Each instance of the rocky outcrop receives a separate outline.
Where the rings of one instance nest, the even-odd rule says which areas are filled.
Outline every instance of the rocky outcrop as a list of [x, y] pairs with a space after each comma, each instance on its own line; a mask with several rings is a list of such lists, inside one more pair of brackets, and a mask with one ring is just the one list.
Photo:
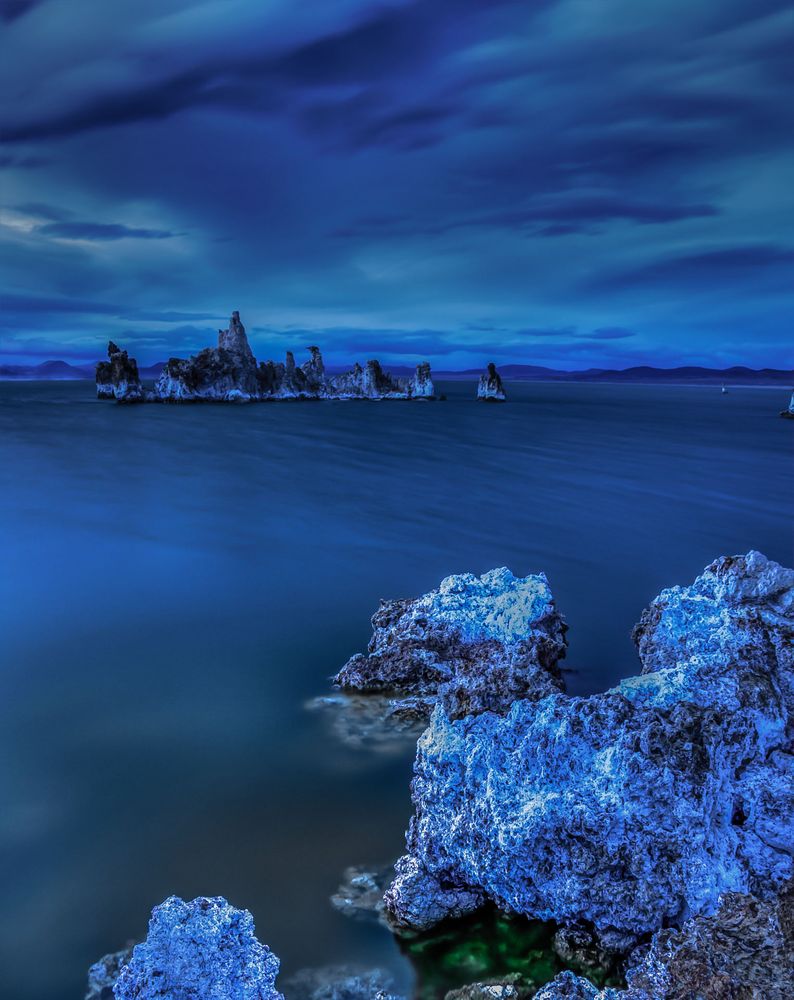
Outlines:
[[[625, 947], [633, 937], [713, 911], [722, 892], [775, 893], [792, 875], [794, 848], [794, 760], [786, 733], [792, 662], [775, 643], [791, 627], [792, 573], [752, 553], [712, 564], [675, 605], [691, 609], [684, 632], [673, 645], [675, 603], [661, 595], [644, 616], [636, 634], [647, 671], [602, 694], [576, 699], [557, 692], [538, 701], [516, 700], [506, 715], [484, 714], [454, 718], [440, 703], [418, 745], [412, 793], [416, 810], [407, 835], [408, 854], [397, 864], [397, 878], [385, 896], [388, 914], [395, 928], [422, 929], [491, 901], [507, 911], [564, 923], [589, 922], [606, 946]], [[746, 618], [757, 624], [744, 645], [730, 637]], [[754, 610], [735, 618], [737, 605]]]
[[480, 378], [477, 391], [477, 399], [484, 401], [492, 401], [501, 402], [506, 401], [506, 395], [501, 378], [496, 368], [495, 364], [491, 362], [488, 364], [486, 372]]
[[144, 400], [144, 393], [141, 385], [136, 360], [128, 357], [127, 351], [121, 350], [114, 342], [109, 341], [107, 351], [109, 361], [99, 361], [96, 366], [96, 377], [97, 397], [101, 399], [114, 399], [122, 403], [140, 402]]
[[217, 347], [204, 349], [187, 360], [172, 358], [165, 365], [152, 390], [143, 390], [139, 383], [136, 362], [111, 343], [109, 347], [110, 362], [100, 362], [97, 367], [97, 393], [100, 398], [115, 398], [121, 401], [182, 402], [220, 401], [229, 402], [300, 399], [435, 399], [429, 363], [417, 364], [415, 375], [410, 378], [395, 378], [383, 371], [378, 361], [372, 360], [363, 368], [357, 363], [350, 372], [329, 378], [326, 374], [321, 352], [317, 346], [309, 346], [310, 359], [298, 367], [292, 352], [288, 351], [284, 363], [268, 361], [257, 364], [238, 313], [234, 311], [227, 330], [219, 330]]
[[89, 968], [87, 988], [85, 1000], [114, 1000], [113, 988], [119, 976], [122, 967], [130, 961], [132, 956], [132, 946], [121, 951], [106, 955]]
[[721, 897], [715, 915], [697, 916], [686, 921], [680, 930], [664, 929], [655, 934], [648, 946], [632, 957], [626, 977], [627, 989], [599, 989], [586, 979], [567, 971], [536, 993], [535, 1000], [746, 1000], [787, 1000], [794, 995], [794, 899], [790, 886], [780, 897], [763, 900], [748, 894], [728, 893]]
[[248, 911], [235, 909], [221, 897], [200, 897], [188, 903], [175, 896], [153, 909], [146, 940], [133, 949], [132, 956], [121, 968], [113, 989], [115, 1000], [158, 1000], [194, 997], [204, 1000], [284, 1000], [274, 985], [280, 962], [273, 953], [256, 939], [252, 915]]
[[565, 654], [565, 627], [544, 574], [518, 579], [504, 566], [477, 577], [471, 573], [447, 577], [438, 588], [416, 599], [383, 601], [372, 619], [373, 633], [366, 655], [353, 655], [333, 680], [343, 691], [359, 693], [397, 693], [404, 709], [410, 703], [420, 714], [428, 715], [436, 700], [442, 701], [450, 720], [487, 711], [505, 713], [516, 699], [537, 700], [563, 688], [557, 664]]
[[780, 412], [781, 417], [790, 419], [794, 419], [794, 391], [793, 391], [788, 407]]
[[401, 377], [395, 378], [388, 373], [384, 372], [378, 360], [369, 360], [363, 369], [357, 362], [351, 371], [335, 376], [330, 382], [330, 393], [337, 398], [386, 399], [435, 399], [435, 392], [431, 377], [430, 366], [427, 362], [418, 364], [415, 373], [411, 378]]
[[217, 347], [205, 349], [187, 360], [170, 358], [155, 384], [153, 398], [160, 401], [175, 402], [211, 400], [216, 401], [247, 401], [257, 398], [259, 394], [259, 382], [257, 376], [257, 366], [238, 312], [233, 312], [228, 329], [219, 331]]

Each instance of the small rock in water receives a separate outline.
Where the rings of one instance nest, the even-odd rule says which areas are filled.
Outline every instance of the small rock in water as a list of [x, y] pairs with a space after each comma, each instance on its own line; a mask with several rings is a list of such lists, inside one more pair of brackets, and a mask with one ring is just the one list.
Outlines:
[[794, 419], [794, 391], [793, 391], [787, 408], [779, 412], [781, 417], [790, 419]]
[[506, 400], [506, 395], [501, 378], [493, 362], [488, 364], [486, 372], [480, 378], [477, 391], [477, 399], [483, 401], [491, 401], [502, 402]]
[[99, 361], [96, 366], [96, 375], [97, 397], [115, 399], [119, 402], [128, 403], [144, 401], [144, 396], [135, 359], [129, 358], [127, 352], [121, 349], [113, 342], [109, 340], [107, 349], [109, 361]]
[[279, 959], [255, 937], [253, 917], [248, 911], [235, 909], [222, 897], [200, 897], [188, 903], [173, 896], [153, 909], [146, 940], [134, 947], [131, 959], [122, 967], [114, 988], [115, 1000], [180, 1000], [190, 998], [205, 1000], [284, 1000], [274, 985], [279, 968]]
[[372, 619], [373, 631], [367, 655], [355, 654], [333, 680], [345, 692], [390, 693], [417, 700], [419, 708], [424, 712], [437, 697], [453, 719], [485, 712], [506, 712], [516, 699], [539, 699], [564, 688], [557, 664], [565, 654], [565, 623], [557, 611], [545, 574], [518, 579], [504, 566], [477, 577], [470, 573], [447, 577], [437, 589], [415, 599], [384, 601]]

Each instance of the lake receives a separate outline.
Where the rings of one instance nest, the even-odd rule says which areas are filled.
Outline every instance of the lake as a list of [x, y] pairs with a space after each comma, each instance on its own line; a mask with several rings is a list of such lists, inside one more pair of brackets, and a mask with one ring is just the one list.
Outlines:
[[228, 406], [122, 406], [96, 401], [91, 383], [0, 383], [0, 524], [3, 568], [0, 598], [0, 881], [2, 885], [0, 993], [11, 1000], [80, 1000], [89, 963], [143, 935], [151, 907], [167, 896], [221, 895], [254, 913], [258, 936], [280, 956], [285, 977], [303, 966], [342, 962], [390, 968], [401, 988], [409, 989], [412, 971], [386, 930], [335, 913], [328, 901], [348, 864], [385, 862], [398, 856], [409, 815], [410, 748], [388, 754], [356, 749], [336, 739], [324, 716], [305, 708], [352, 653], [365, 650], [379, 597], [418, 596], [450, 573], [508, 566], [517, 574], [544, 571], [569, 625], [568, 690], [582, 694], [605, 688], [638, 667], [629, 632], [646, 604], [663, 587], [690, 582], [714, 557], [756, 549], [791, 566], [794, 424], [776, 416], [789, 397], [783, 390], [542, 383], [509, 383], [507, 406], [476, 404], [470, 383], [442, 383], [446, 403], [313, 402]]

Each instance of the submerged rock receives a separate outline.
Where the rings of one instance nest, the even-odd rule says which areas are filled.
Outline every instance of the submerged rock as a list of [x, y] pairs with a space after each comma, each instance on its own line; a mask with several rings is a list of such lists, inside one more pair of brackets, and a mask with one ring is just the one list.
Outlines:
[[[488, 900], [510, 912], [563, 923], [590, 922], [605, 942], [651, 932], [696, 914], [713, 912], [721, 892], [775, 893], [792, 875], [794, 848], [794, 761], [786, 734], [792, 661], [774, 637], [786, 634], [791, 622], [791, 572], [752, 553], [713, 564], [688, 592], [713, 595], [712, 601], [699, 598], [704, 616], [690, 615], [679, 646], [689, 653], [680, 661], [663, 643], [676, 632], [668, 618], [648, 609], [638, 629], [639, 648], [648, 672], [590, 698], [572, 698], [558, 692], [538, 701], [516, 700], [505, 717], [490, 712], [454, 719], [440, 703], [418, 744], [412, 793], [416, 810], [407, 835], [408, 854], [397, 864], [397, 878], [386, 894], [387, 914], [397, 929], [425, 929], [447, 916], [469, 912]], [[732, 641], [737, 601], [752, 608], [748, 646]], [[729, 623], [713, 629], [715, 611]], [[673, 615], [673, 602], [653, 603]]]
[[190, 997], [206, 1000], [284, 1000], [274, 985], [279, 969], [279, 959], [255, 937], [253, 919], [249, 911], [236, 909], [221, 897], [200, 897], [188, 903], [173, 896], [153, 909], [146, 941], [135, 946], [130, 960], [122, 967], [114, 988], [115, 1000], [179, 1000]]
[[434, 698], [394, 697], [377, 694], [345, 694], [341, 692], [311, 699], [306, 705], [309, 710], [321, 713], [325, 717], [334, 736], [347, 746], [354, 749], [388, 755], [405, 753], [407, 749], [413, 750], [419, 736], [424, 730], [433, 707]]
[[436, 699], [440, 699], [452, 719], [488, 711], [505, 713], [516, 699], [537, 700], [563, 688], [557, 664], [565, 654], [565, 623], [557, 611], [545, 574], [516, 578], [505, 566], [482, 575], [464, 574], [445, 578], [437, 589], [415, 599], [383, 601], [372, 619], [373, 629], [368, 655], [355, 654], [334, 678], [334, 683], [346, 692], [371, 693], [398, 693], [403, 699], [412, 698], [424, 715]]
[[96, 377], [97, 397], [115, 399], [120, 402], [140, 402], [144, 400], [144, 393], [141, 386], [136, 360], [128, 357], [127, 351], [121, 350], [114, 342], [109, 341], [107, 350], [109, 361], [99, 361], [96, 366]]
[[790, 419], [794, 419], [794, 391], [792, 391], [792, 395], [787, 408], [779, 412], [781, 417]]
[[339, 912], [354, 919], [367, 920], [382, 920], [385, 904], [382, 896], [394, 877], [394, 866], [390, 864], [378, 866], [351, 866], [344, 871], [342, 883], [331, 897], [331, 905]]
[[124, 950], [106, 955], [89, 968], [87, 990], [84, 1000], [114, 1000], [113, 988], [118, 978], [122, 967], [129, 962], [132, 956], [133, 947], [131, 945]]
[[506, 395], [501, 378], [496, 368], [495, 364], [491, 362], [488, 364], [486, 372], [480, 378], [477, 391], [477, 399], [487, 401], [506, 401]]
[[601, 990], [586, 979], [569, 972], [562, 973], [538, 992], [534, 1000], [745, 1000], [789, 1000], [794, 994], [794, 910], [790, 888], [777, 899], [762, 900], [747, 894], [729, 893], [721, 897], [716, 913], [711, 916], [697, 916], [686, 921], [680, 930], [666, 929], [657, 932], [646, 949], [639, 950], [626, 975], [627, 990], [608, 988]]
[[286, 352], [285, 364], [268, 361], [257, 364], [238, 313], [234, 311], [227, 330], [219, 330], [217, 347], [206, 348], [187, 360], [171, 358], [165, 365], [152, 390], [143, 391], [139, 383], [136, 362], [111, 343], [109, 347], [110, 362], [100, 362], [97, 367], [97, 393], [100, 398], [115, 398], [121, 401], [186, 402], [212, 401], [243, 402], [259, 400], [312, 399], [435, 399], [429, 363], [418, 364], [414, 377], [396, 379], [384, 371], [377, 360], [369, 361], [363, 370], [358, 363], [349, 373], [327, 378], [320, 348], [309, 346], [310, 359], [298, 367], [291, 351]]
[[391, 976], [379, 969], [363, 970], [348, 966], [328, 966], [315, 969], [302, 970], [287, 980], [285, 987], [289, 1000], [405, 1000], [391, 993], [392, 985]]

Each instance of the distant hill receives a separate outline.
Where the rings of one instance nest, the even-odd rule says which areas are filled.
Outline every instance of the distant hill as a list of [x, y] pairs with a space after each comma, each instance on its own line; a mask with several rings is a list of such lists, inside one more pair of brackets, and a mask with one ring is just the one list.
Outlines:
[[[695, 366], [685, 366], [667, 369], [648, 366], [636, 366], [621, 370], [591, 368], [579, 371], [568, 371], [530, 365], [507, 364], [498, 367], [499, 372], [504, 380], [626, 383], [685, 384], [780, 385], [794, 385], [794, 370], [783, 370], [766, 368], [757, 370], [742, 366], [736, 366], [725, 369], [713, 369]], [[482, 368], [462, 371], [434, 371], [434, 377], [441, 379], [457, 380], [474, 378], [482, 374]]]
[[[776, 385], [794, 386], [794, 370], [758, 369], [736, 366], [725, 369], [714, 369], [696, 366], [685, 366], [673, 368], [657, 368], [649, 366], [636, 366], [621, 370], [592, 368], [579, 371], [569, 371], [534, 365], [507, 364], [499, 366], [500, 375], [506, 380], [626, 383], [683, 384]], [[73, 365], [62, 360], [49, 360], [37, 365], [0, 365], [0, 379], [64, 380], [95, 379], [94, 365]], [[482, 368], [453, 371], [434, 370], [433, 375], [438, 380], [468, 381], [477, 379], [486, 366]], [[143, 380], [156, 380], [164, 367], [164, 361], [138, 369]], [[394, 376], [414, 374], [414, 366], [395, 365], [384, 365]], [[328, 366], [327, 371], [332, 374], [347, 370], [344, 366]]]
[[[95, 370], [94, 365], [73, 365], [62, 360], [49, 360], [36, 365], [7, 365], [0, 364], [0, 379], [51, 380], [95, 380]], [[156, 379], [164, 368], [165, 362], [159, 362], [153, 365], [139, 368], [139, 375], [145, 379]]]

